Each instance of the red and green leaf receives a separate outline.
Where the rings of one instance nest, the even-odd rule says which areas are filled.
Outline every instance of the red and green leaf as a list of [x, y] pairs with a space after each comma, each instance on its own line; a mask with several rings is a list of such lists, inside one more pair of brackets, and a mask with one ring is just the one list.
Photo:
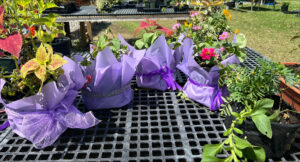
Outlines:
[[33, 60], [30, 60], [23, 65], [20, 71], [21, 77], [25, 78], [29, 72], [34, 71], [40, 67], [40, 65], [35, 59], [31, 59]]
[[48, 69], [51, 70], [55, 70], [67, 63], [67, 61], [60, 56], [56, 54], [55, 53], [51, 59], [51, 61], [49, 65], [48, 64]]
[[36, 58], [39, 63], [43, 65], [45, 65], [49, 60], [49, 54], [47, 52], [44, 44], [41, 44], [39, 48], [37, 49]]
[[37, 77], [38, 78], [43, 82], [45, 81], [46, 77], [46, 73], [47, 73], [46, 69], [46, 65], [41, 65], [35, 72], [35, 74]]
[[22, 46], [22, 36], [18, 33], [14, 33], [16, 34], [13, 34], [9, 36], [5, 39], [0, 39], [0, 49], [1, 49], [8, 52], [17, 58], [19, 58], [19, 56]]
[[171, 30], [167, 28], [163, 27], [158, 27], [157, 30], [164, 32], [169, 38], [174, 32]]

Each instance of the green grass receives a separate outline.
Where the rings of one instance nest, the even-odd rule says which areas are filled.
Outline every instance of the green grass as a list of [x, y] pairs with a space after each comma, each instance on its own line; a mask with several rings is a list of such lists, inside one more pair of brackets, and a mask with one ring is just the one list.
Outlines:
[[[293, 42], [289, 40], [298, 33], [300, 33], [300, 17], [296, 17], [295, 14], [285, 14], [280, 11], [281, 4], [277, 4], [275, 10], [273, 11], [273, 6], [267, 6], [263, 5], [258, 12], [256, 7], [254, 8], [254, 12], [250, 12], [250, 5], [245, 5], [238, 10], [229, 10], [233, 18], [229, 22], [233, 29], [239, 29], [240, 33], [245, 34], [247, 39], [247, 46], [252, 48], [262, 54], [274, 61], [279, 62], [300, 62], [300, 48], [294, 51], [291, 50], [295, 49], [300, 44], [300, 40], [298, 40]], [[133, 30], [139, 26], [139, 22], [114, 22], [110, 27], [114, 33], [120, 32], [125, 39], [133, 38]], [[300, 10], [300, 0], [285, 0], [290, 2], [289, 10]], [[171, 28], [176, 21], [159, 21], [157, 22], [166, 27]], [[279, 0], [276, 2], [282, 3], [283, 0]]]

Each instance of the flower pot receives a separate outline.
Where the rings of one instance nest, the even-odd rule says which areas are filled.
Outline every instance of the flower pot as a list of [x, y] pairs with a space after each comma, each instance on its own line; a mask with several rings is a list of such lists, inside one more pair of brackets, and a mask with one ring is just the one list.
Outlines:
[[145, 57], [141, 61], [137, 68], [136, 75], [136, 79], [138, 87], [156, 89], [161, 90], [172, 89], [174, 90], [182, 88], [176, 83], [176, 66], [177, 64], [175, 51], [169, 47], [163, 34], [155, 40], [155, 41], [146, 51]]
[[[266, 157], [269, 158], [278, 158], [282, 157], [285, 153], [286, 151], [290, 150], [291, 145], [294, 141], [297, 133], [300, 129], [300, 124], [284, 124], [277, 122], [271, 122], [272, 134], [272, 139], [270, 139], [264, 135], [260, 133], [256, 127], [256, 126], [252, 120], [248, 119], [246, 119], [242, 125], [237, 125], [237, 128], [242, 129], [240, 130], [244, 131], [244, 135], [242, 136], [246, 136], [248, 141], [252, 144], [254, 145], [263, 147], [266, 153]], [[233, 116], [228, 116], [227, 118], [226, 116], [224, 123], [226, 128], [229, 128], [234, 118]], [[242, 110], [236, 105], [232, 105], [232, 109], [234, 112], [238, 112]], [[298, 119], [299, 119], [300, 115], [296, 114]]]
[[235, 2], [227, 2], [226, 5], [227, 5], [229, 9], [233, 9], [235, 6]]
[[64, 75], [60, 76], [56, 83], [55, 81], [50, 82], [43, 86], [41, 93], [9, 102], [1, 96], [1, 92], [6, 82], [2, 79], [0, 79], [0, 103], [4, 105], [8, 118], [9, 123], [12, 131], [22, 137], [27, 139], [33, 143], [36, 148], [41, 149], [53, 144], [62, 133], [68, 128], [76, 128], [85, 129], [94, 126], [100, 122], [91, 112], [83, 113], [78, 110], [73, 104], [78, 94], [77, 90], [81, 88], [85, 82], [79, 67], [77, 64], [70, 59], [65, 57], [68, 62], [67, 64], [63, 65]]
[[113, 53], [108, 46], [97, 54], [96, 59], [91, 61], [91, 65], [87, 67], [82, 67], [83, 69], [84, 76], [92, 78], [90, 83], [85, 86], [82, 90], [82, 98], [85, 105], [88, 109], [97, 110], [101, 109], [116, 108], [124, 106], [131, 102], [133, 99], [133, 91], [130, 83], [135, 73], [137, 66], [143, 57], [146, 50], [135, 50], [133, 47], [126, 43], [124, 39], [119, 35], [119, 39], [123, 45], [127, 45], [130, 54], [126, 55], [121, 55], [120, 59], [116, 59]]
[[[297, 87], [293, 87], [289, 85], [289, 84], [285, 82], [283, 78], [280, 78], [280, 85], [279, 85], [281, 89], [284, 89], [280, 95], [283, 99], [286, 102], [294, 108], [299, 112], [300, 112], [300, 91]], [[283, 63], [284, 65], [289, 66], [296, 65], [300, 66], [300, 63]]]
[[16, 68], [15, 66], [15, 62], [14, 60], [10, 58], [3, 57], [1, 58], [0, 59], [0, 68], [4, 68], [4, 71], [7, 73], [12, 73], [12, 71]]
[[288, 9], [289, 5], [282, 5], [281, 7], [281, 11], [285, 13], [289, 12], [288, 11]]
[[56, 52], [61, 53], [66, 56], [70, 56], [71, 52], [71, 42], [69, 37], [63, 37], [61, 38], [55, 38], [52, 43], [53, 50]]

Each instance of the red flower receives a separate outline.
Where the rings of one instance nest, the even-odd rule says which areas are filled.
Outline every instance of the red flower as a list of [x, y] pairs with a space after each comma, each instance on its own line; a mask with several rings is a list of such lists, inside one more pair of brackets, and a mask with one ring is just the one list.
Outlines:
[[30, 27], [30, 32], [33, 37], [35, 34], [36, 27], [35, 26], [31, 26], [33, 27]]
[[86, 75], [86, 81], [83, 87], [85, 87], [92, 82], [93, 78], [92, 75], [88, 75], [87, 77]]
[[207, 60], [205, 59], [209, 60], [211, 57], [215, 57], [215, 53], [213, 52], [216, 51], [212, 48], [204, 48], [201, 52], [201, 54], [200, 55], [203, 60]]

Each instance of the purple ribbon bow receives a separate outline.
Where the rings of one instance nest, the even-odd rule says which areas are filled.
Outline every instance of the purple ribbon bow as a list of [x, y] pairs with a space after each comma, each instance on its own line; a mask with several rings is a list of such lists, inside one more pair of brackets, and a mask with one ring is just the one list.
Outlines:
[[0, 131], [1, 131], [7, 128], [8, 126], [9, 128], [9, 124], [10, 125], [8, 121], [5, 122], [5, 123], [0, 126]]
[[190, 82], [195, 85], [199, 87], [204, 87], [211, 88], [211, 91], [215, 92], [216, 91], [215, 95], [212, 96], [211, 101], [211, 108], [210, 106], [211, 111], [214, 111], [218, 109], [219, 107], [220, 109], [221, 104], [223, 104], [224, 103], [222, 99], [222, 89], [219, 89], [217, 85], [215, 86], [206, 85], [197, 83], [190, 78], [189, 77], [189, 82]]
[[148, 77], [150, 82], [152, 78], [152, 76], [156, 75], [160, 75], [164, 80], [166, 83], [168, 89], [170, 89], [177, 90], [175, 89], [181, 90], [182, 88], [173, 78], [172, 73], [175, 73], [176, 71], [177, 70], [172, 70], [167, 66], [163, 66], [161, 69], [153, 71], [149, 73], [137, 73], [137, 77], [138, 76]]

